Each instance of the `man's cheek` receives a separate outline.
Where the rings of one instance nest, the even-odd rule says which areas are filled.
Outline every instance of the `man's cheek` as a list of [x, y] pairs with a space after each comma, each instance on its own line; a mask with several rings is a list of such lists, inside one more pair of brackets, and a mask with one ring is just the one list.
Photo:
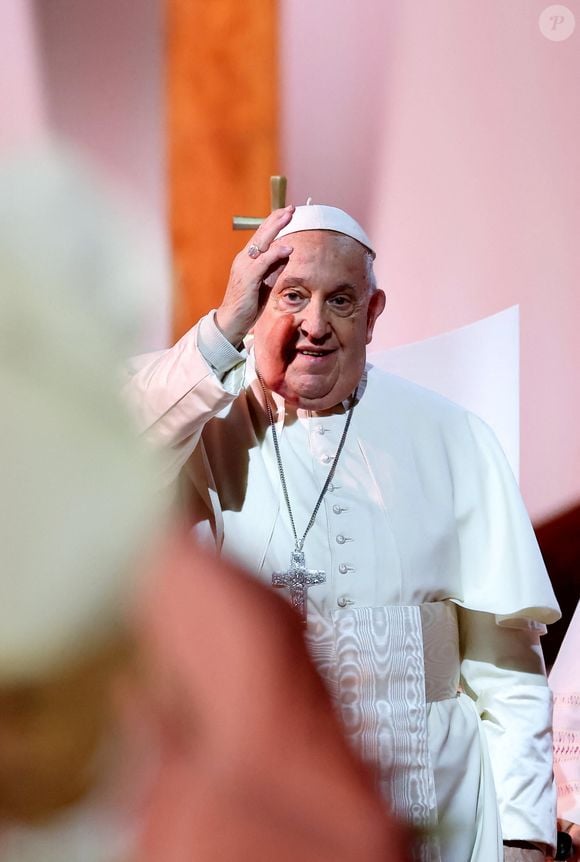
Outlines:
[[265, 381], [270, 388], [277, 389], [283, 382], [287, 366], [292, 357], [292, 353], [296, 340], [296, 330], [292, 315], [283, 315], [277, 319], [267, 333], [262, 352], [262, 359], [260, 371]]

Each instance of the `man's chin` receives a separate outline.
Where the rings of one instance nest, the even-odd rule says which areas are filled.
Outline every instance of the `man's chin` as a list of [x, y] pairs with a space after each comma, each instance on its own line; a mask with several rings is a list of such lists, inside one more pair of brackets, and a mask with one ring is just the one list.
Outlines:
[[296, 389], [283, 383], [276, 391], [283, 397], [286, 402], [296, 408], [314, 411], [328, 410], [333, 408], [351, 395], [350, 391], [345, 394], [339, 391], [340, 387], [333, 386], [329, 389], [315, 388], [304, 388]]
[[359, 378], [350, 374], [340, 374], [335, 368], [335, 373], [331, 375], [295, 373], [291, 367], [286, 367], [284, 374], [273, 374], [271, 368], [268, 366], [260, 372], [266, 387], [283, 397], [286, 403], [296, 408], [314, 411], [330, 410], [350, 398], [358, 382]]

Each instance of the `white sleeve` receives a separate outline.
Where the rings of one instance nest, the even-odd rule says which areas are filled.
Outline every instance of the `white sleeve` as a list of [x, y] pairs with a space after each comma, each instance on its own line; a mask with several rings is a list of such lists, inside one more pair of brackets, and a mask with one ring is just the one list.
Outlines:
[[498, 625], [493, 614], [461, 610], [459, 614], [462, 652], [462, 680], [465, 690], [474, 700], [484, 727], [493, 773], [504, 840], [525, 840], [555, 845], [556, 819], [556, 797], [552, 769], [552, 698], [547, 683], [538, 632], [533, 626], [512, 628]]
[[461, 563], [462, 583], [461, 605], [472, 610], [493, 613], [499, 622], [511, 628], [519, 622], [525, 627], [533, 620], [540, 630], [560, 617], [559, 609], [534, 532], [517, 484], [494, 433], [483, 421], [471, 414], [465, 414], [466, 422], [453, 440], [450, 450], [454, 474], [453, 495]]
[[242, 389], [245, 371], [245, 351], [239, 353], [218, 331], [211, 313], [189, 331], [170, 349], [133, 360], [129, 378], [124, 387], [124, 392], [136, 421], [138, 430], [156, 445], [165, 448], [169, 482], [175, 478], [194, 450], [206, 423], [232, 402]]

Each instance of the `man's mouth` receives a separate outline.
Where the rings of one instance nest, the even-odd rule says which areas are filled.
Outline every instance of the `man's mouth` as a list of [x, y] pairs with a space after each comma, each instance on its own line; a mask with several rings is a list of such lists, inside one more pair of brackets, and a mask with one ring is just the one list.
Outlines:
[[302, 348], [298, 347], [294, 349], [296, 353], [301, 355], [313, 357], [324, 357], [330, 354], [336, 352], [332, 349], [326, 349], [306, 348]]

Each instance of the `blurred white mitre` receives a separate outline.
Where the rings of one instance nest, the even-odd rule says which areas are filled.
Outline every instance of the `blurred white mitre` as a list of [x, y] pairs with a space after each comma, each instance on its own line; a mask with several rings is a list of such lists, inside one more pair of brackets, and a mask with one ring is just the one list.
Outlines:
[[119, 623], [139, 555], [158, 512], [150, 455], [141, 451], [117, 391], [117, 362], [134, 348], [133, 334], [143, 306], [140, 290], [142, 269], [113, 207], [102, 199], [96, 184], [71, 156], [50, 148], [0, 168], [0, 392], [2, 419], [0, 426], [1, 492], [0, 543], [0, 684], [34, 678], [91, 648]]

